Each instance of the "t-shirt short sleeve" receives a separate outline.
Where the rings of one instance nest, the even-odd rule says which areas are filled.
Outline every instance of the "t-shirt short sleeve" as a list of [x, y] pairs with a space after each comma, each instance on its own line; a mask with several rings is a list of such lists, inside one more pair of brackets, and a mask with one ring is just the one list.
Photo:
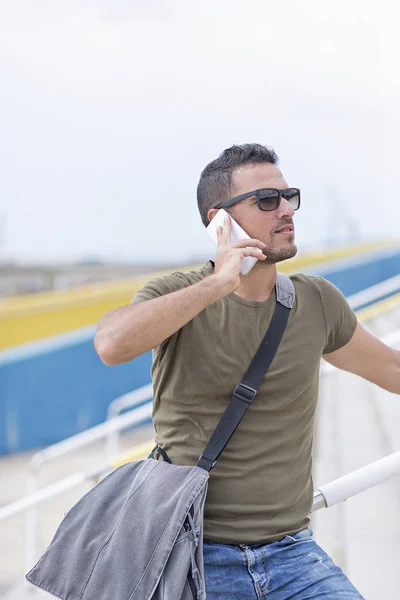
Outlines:
[[[157, 277], [147, 282], [140, 288], [136, 292], [131, 300], [131, 304], [137, 304], [169, 294], [189, 286], [192, 283], [183, 272], [175, 272], [168, 275]], [[161, 348], [165, 348], [173, 337], [176, 337], [179, 333], [179, 329], [177, 332], [164, 340], [159, 346]]]
[[323, 353], [329, 353], [339, 349], [348, 343], [353, 335], [357, 325], [357, 317], [340, 290], [330, 282], [322, 277], [313, 277], [314, 282], [319, 290], [326, 329], [326, 341]]
[[188, 285], [188, 284], [179, 272], [155, 278], [145, 283], [134, 295], [131, 301], [131, 304], [136, 304], [156, 298], [173, 292], [182, 289]]

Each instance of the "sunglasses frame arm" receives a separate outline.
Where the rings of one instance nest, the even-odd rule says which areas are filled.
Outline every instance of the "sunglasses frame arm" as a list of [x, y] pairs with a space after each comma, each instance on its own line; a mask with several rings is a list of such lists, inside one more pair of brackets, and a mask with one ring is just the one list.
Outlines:
[[245, 199], [249, 198], [253, 196], [257, 196], [256, 192], [252, 192], [250, 193], [246, 193], [232, 198], [221, 203], [217, 206], [214, 208], [226, 208], [231, 206]]

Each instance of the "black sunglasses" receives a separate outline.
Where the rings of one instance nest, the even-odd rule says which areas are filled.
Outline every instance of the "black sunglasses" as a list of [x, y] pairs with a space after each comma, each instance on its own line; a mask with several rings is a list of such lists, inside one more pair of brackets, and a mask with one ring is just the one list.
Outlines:
[[298, 210], [300, 206], [300, 189], [296, 188], [289, 188], [282, 190], [270, 188], [263, 188], [234, 197], [221, 203], [214, 208], [224, 208], [229, 207], [249, 197], [255, 196], [257, 200], [258, 209], [265, 211], [273, 211], [279, 207], [282, 197], [289, 202], [293, 210]]

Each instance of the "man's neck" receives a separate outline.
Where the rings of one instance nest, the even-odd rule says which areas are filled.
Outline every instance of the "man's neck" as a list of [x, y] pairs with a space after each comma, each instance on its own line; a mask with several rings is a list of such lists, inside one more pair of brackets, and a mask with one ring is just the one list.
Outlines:
[[276, 281], [276, 276], [277, 270], [275, 264], [271, 265], [266, 265], [262, 263], [255, 265], [248, 275], [242, 277], [242, 282], [239, 288], [234, 293], [243, 299], [261, 302], [266, 301], [270, 296], [273, 291]]

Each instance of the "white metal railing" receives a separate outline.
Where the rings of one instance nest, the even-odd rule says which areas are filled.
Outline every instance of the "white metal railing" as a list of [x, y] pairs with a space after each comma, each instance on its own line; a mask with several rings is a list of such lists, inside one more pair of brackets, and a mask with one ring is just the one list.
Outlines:
[[[107, 421], [101, 424], [49, 447], [35, 454], [31, 460], [27, 488], [28, 495], [0, 510], [0, 520], [8, 509], [12, 511], [11, 507], [23, 506], [23, 510], [27, 510], [26, 527], [27, 548], [26, 561], [28, 569], [35, 559], [37, 542], [37, 517], [36, 506], [45, 499], [66, 491], [88, 479], [93, 479], [101, 473], [98, 469], [73, 475], [55, 484], [39, 491], [38, 486], [39, 469], [46, 462], [50, 461], [82, 447], [96, 440], [103, 438], [107, 438], [107, 450], [108, 456], [117, 455], [119, 448], [119, 432], [133, 424], [139, 424], [151, 417], [152, 407], [150, 402], [146, 403], [123, 415], [118, 415], [122, 410], [131, 408], [152, 397], [152, 385], [150, 384], [122, 396], [114, 400], [109, 406]], [[382, 297], [395, 292], [400, 288], [400, 274], [347, 298], [350, 305], [355, 310]], [[386, 344], [394, 344], [400, 342], [400, 332], [396, 332], [382, 339]], [[325, 362], [321, 367], [321, 374], [326, 375], [334, 371], [335, 367]], [[322, 492], [318, 490], [314, 505], [319, 507]], [[37, 501], [28, 502], [26, 498], [36, 498]]]
[[323, 507], [330, 507], [379, 484], [392, 477], [400, 474], [400, 450], [383, 458], [322, 486], [314, 494], [313, 511]]
[[[35, 455], [31, 460], [31, 464], [34, 469], [29, 476], [29, 495], [37, 493], [38, 485], [39, 467], [46, 461], [60, 456], [71, 450], [82, 446], [91, 441], [107, 436], [110, 441], [108, 443], [108, 451], [119, 447], [119, 434], [121, 430], [132, 424], [141, 422], [151, 416], [152, 407], [151, 402], [144, 404], [121, 416], [117, 412], [143, 401], [152, 394], [152, 386], [148, 385], [118, 398], [110, 406], [108, 414], [115, 415], [104, 423], [64, 441], [49, 447]], [[37, 503], [31, 503], [25, 508], [30, 508], [26, 515], [26, 563], [28, 570], [35, 560], [37, 549]], [[78, 474], [75, 480], [73, 475], [65, 481], [64, 485], [78, 485], [89, 478], [94, 480], [96, 471], [90, 471], [85, 474]], [[322, 491], [325, 487], [319, 491], [314, 499], [314, 505], [318, 508], [331, 505], [325, 502], [325, 495]], [[400, 331], [396, 331], [383, 338], [383, 342], [387, 344], [396, 344], [400, 342]], [[320, 374], [326, 376], [337, 369], [328, 363], [321, 364]], [[61, 485], [59, 489], [55, 483], [51, 490], [57, 495], [65, 490]], [[377, 483], [384, 480], [379, 478], [379, 474], [374, 472]], [[327, 497], [332, 497], [328, 486]], [[41, 498], [40, 493], [36, 498]], [[51, 497], [46, 494], [45, 498]]]
[[[119, 450], [119, 432], [133, 423], [137, 422], [135, 417], [130, 421], [129, 413], [122, 416], [118, 416], [121, 411], [132, 407], [152, 397], [152, 385], [149, 384], [122, 396], [112, 401], [109, 407], [106, 422], [94, 427], [51, 446], [37, 453], [32, 457], [30, 465], [31, 476], [28, 485], [28, 493], [36, 492], [38, 470], [43, 463], [54, 459], [103, 437], [107, 438], [108, 457], [117, 454]], [[355, 310], [369, 302], [396, 291], [400, 288], [400, 276], [396, 276], [348, 297], [348, 302]], [[335, 369], [331, 364], [322, 364], [321, 373], [325, 374]], [[151, 412], [143, 406], [145, 419], [151, 417]], [[114, 421], [117, 417], [121, 421]], [[384, 339], [385, 343], [390, 343]], [[115, 422], [115, 426], [110, 424]]]
[[[315, 512], [323, 508], [327, 508], [346, 500], [391, 478], [400, 474], [400, 450], [383, 458], [335, 480], [321, 486], [314, 492], [311, 512]], [[37, 506], [47, 500], [79, 486], [85, 482], [95, 480], [113, 467], [112, 461], [97, 468], [76, 473], [38, 491], [14, 502], [0, 509], [0, 522], [10, 517]], [[26, 573], [30, 570], [37, 560], [36, 547], [31, 562], [26, 564]]]
[[[125, 414], [119, 416], [112, 420], [107, 421], [64, 440], [48, 447], [35, 454], [32, 458], [30, 462], [27, 484], [27, 492], [29, 496], [38, 492], [39, 472], [41, 467], [44, 463], [60, 457], [72, 451], [80, 448], [90, 443], [111, 435], [116, 431], [124, 430], [129, 426], [142, 423], [150, 418], [152, 413], [152, 407], [150, 402]], [[37, 541], [37, 515], [36, 504], [32, 503], [30, 509], [26, 514], [25, 526], [27, 543], [26, 548], [26, 563], [29, 567], [35, 559], [38, 542]]]
[[[400, 450], [383, 458], [322, 486], [314, 492], [312, 513], [322, 508], [328, 508], [377, 485], [392, 477], [400, 474]], [[96, 478], [108, 471], [113, 464], [109, 462], [100, 467], [93, 469], [76, 473], [38, 491], [14, 502], [0, 509], [0, 521], [4, 520], [26, 510], [77, 486], [86, 481]], [[27, 568], [31, 568], [32, 562]]]
[[95, 481], [101, 476], [105, 474], [111, 469], [115, 468], [117, 463], [122, 464], [126, 460], [136, 460], [149, 454], [152, 443], [148, 442], [136, 446], [134, 453], [127, 453], [126, 457], [122, 456], [114, 458], [110, 460], [98, 467], [75, 473], [56, 482], [8, 504], [0, 509], [0, 521], [16, 515], [40, 504], [49, 499], [53, 498], [82, 484], [89, 481]]
[[[151, 383], [121, 396], [112, 401], [109, 406], [107, 413], [107, 420], [114, 419], [119, 416], [122, 411], [126, 409], [132, 408], [145, 401], [152, 399], [153, 391], [153, 387]], [[119, 430], [113, 430], [107, 437], [107, 453], [109, 457], [117, 455], [120, 449], [120, 442]]]
[[369, 303], [377, 300], [400, 290], [400, 275], [397, 275], [384, 281], [374, 285], [362, 291], [347, 297], [347, 300], [350, 306], [355, 310], [359, 309]]

